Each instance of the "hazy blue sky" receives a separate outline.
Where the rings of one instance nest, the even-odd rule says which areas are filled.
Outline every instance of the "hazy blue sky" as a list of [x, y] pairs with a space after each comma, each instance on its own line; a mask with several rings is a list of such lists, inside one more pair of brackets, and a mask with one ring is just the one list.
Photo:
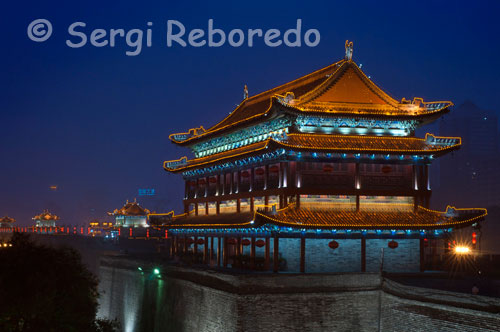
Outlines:
[[[162, 168], [162, 161], [179, 157], [188, 152], [169, 144], [168, 135], [201, 125], [208, 127], [224, 117], [241, 101], [243, 85], [247, 83], [251, 95], [325, 66], [342, 58], [345, 39], [354, 40], [354, 59], [373, 80], [396, 98], [420, 96], [427, 100], [451, 100], [458, 104], [469, 98], [483, 108], [498, 110], [500, 31], [498, 21], [499, 1], [365, 1], [296, 1], [277, 2], [242, 1], [225, 3], [165, 1], [149, 5], [142, 1], [110, 1], [104, 5], [99, 1], [88, 0], [83, 2], [11, 2], [4, 4], [0, 24], [2, 31], [0, 62], [0, 106], [2, 123], [0, 181], [0, 216], [7, 214], [16, 218], [21, 225], [31, 224], [31, 217], [48, 207], [69, 223], [78, 223], [92, 215], [99, 217], [135, 197], [139, 188], [153, 188], [165, 198], [164, 209], [180, 208], [183, 187], [181, 177], [167, 174]], [[206, 31], [209, 18], [214, 19], [215, 26], [227, 32], [234, 28], [288, 29], [294, 27], [297, 19], [302, 19], [303, 29], [317, 28], [321, 35], [321, 43], [315, 48], [266, 47], [262, 40], [251, 47], [233, 48], [227, 45], [219, 48], [165, 47], [166, 21], [172, 18], [183, 23], [187, 29], [200, 28]], [[78, 21], [87, 23], [86, 34], [97, 28], [147, 29], [147, 22], [153, 22], [153, 45], [134, 57], [124, 55], [130, 48], [120, 39], [114, 48], [90, 46], [74, 49], [66, 45], [69, 25]], [[38, 17], [47, 19], [53, 23], [53, 35], [46, 42], [36, 43], [27, 38], [27, 25]], [[58, 192], [49, 191], [49, 185], [59, 185]]]

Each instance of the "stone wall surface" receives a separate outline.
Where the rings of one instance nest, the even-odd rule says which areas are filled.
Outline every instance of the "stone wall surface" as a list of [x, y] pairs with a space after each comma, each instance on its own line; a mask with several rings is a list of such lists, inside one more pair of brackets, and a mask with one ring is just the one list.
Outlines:
[[[500, 324], [500, 299], [404, 286], [381, 278], [380, 274], [372, 273], [323, 274], [268, 274], [238, 275], [205, 270], [198, 270], [174, 267], [163, 267], [160, 278], [151, 273], [152, 265], [128, 259], [104, 259], [100, 271], [100, 289], [105, 292], [101, 299], [100, 316], [120, 319], [123, 331], [378, 331], [379, 318], [382, 331], [498, 331]], [[143, 264], [143, 273], [137, 270], [137, 264]]]

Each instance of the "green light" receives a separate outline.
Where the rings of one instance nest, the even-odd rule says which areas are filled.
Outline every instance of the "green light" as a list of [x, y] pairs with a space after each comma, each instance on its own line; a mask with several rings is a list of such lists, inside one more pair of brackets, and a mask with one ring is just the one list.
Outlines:
[[140, 271], [142, 271], [144, 270], [140, 267], [138, 267], [139, 272]]
[[156, 273], [156, 275], [160, 274], [160, 270], [157, 268], [156, 267], [153, 271], [155, 275]]

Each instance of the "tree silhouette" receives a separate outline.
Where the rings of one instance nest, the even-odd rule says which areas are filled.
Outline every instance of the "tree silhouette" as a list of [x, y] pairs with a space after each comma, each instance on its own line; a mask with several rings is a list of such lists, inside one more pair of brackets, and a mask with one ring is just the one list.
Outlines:
[[118, 323], [111, 321], [96, 319], [98, 303], [97, 279], [84, 265], [78, 252], [69, 247], [57, 248], [36, 244], [26, 234], [14, 233], [10, 242], [13, 246], [1, 247], [0, 253], [0, 331], [115, 331]]

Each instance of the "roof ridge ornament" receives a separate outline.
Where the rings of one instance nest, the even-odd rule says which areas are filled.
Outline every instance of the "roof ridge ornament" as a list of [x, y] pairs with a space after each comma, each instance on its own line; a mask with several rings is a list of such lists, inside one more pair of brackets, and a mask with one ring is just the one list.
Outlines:
[[352, 61], [353, 49], [353, 42], [351, 41], [346, 40], [345, 45], [345, 60], [350, 61]]
[[243, 100], [248, 99], [248, 88], [246, 84], [244, 86], [244, 92], [243, 97], [244, 95], [243, 99], [245, 99]]

